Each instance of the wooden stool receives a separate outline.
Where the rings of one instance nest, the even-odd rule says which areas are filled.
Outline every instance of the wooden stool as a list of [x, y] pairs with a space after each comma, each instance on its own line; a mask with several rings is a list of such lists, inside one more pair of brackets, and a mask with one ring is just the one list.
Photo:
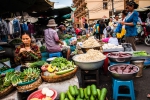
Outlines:
[[[95, 70], [81, 70], [82, 86], [83, 87], [85, 87], [85, 84], [88, 83], [96, 83], [97, 87], [99, 86], [99, 69]], [[92, 78], [92, 76], [95, 76], [97, 78]], [[88, 78], [88, 76], [89, 76], [89, 77]], [[91, 77], [90, 78], [90, 76], [91, 76]]]

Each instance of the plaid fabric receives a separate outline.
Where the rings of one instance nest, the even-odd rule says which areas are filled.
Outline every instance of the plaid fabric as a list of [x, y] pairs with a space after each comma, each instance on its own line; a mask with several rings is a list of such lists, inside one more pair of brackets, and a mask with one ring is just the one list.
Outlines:
[[[34, 51], [34, 53], [30, 51], [28, 53], [27, 51], [25, 52], [19, 53], [21, 48], [24, 48], [25, 47], [24, 44], [22, 44], [18, 46], [15, 51], [15, 56], [14, 60], [17, 65], [23, 64], [23, 65], [28, 62], [33, 62], [38, 60], [41, 59], [41, 55], [40, 48], [35, 44], [31, 44], [31, 46], [30, 46], [32, 51]], [[36, 59], [32, 56], [31, 55], [31, 54], [37, 57], [39, 58], [37, 59]]]

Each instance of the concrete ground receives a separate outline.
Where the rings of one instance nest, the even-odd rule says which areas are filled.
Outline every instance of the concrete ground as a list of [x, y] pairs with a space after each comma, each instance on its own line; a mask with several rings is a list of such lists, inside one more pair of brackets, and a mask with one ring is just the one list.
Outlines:
[[[135, 94], [136, 100], [150, 100], [150, 98], [147, 98], [147, 94], [150, 93], [150, 66], [145, 66], [145, 68], [143, 70], [143, 76], [140, 78], [136, 78], [136, 77], [133, 79], [134, 85]], [[100, 69], [100, 81], [99, 88], [105, 87], [105, 89], [106, 87], [108, 91], [107, 96], [108, 100], [113, 100], [112, 97], [112, 85], [111, 76], [109, 72], [108, 75], [104, 75], [103, 73], [103, 69]], [[148, 52], [149, 54], [150, 52], [150, 47], [143, 45], [145, 44], [139, 44], [141, 45], [137, 45], [137, 51], [144, 50]], [[82, 87], [81, 80], [81, 78], [80, 69], [77, 73], [77, 75], [79, 79], [80, 86]], [[119, 97], [119, 99], [117, 100], [130, 100], [130, 98]], [[122, 88], [121, 87], [121, 91], [126, 92], [127, 90], [128, 89]]]

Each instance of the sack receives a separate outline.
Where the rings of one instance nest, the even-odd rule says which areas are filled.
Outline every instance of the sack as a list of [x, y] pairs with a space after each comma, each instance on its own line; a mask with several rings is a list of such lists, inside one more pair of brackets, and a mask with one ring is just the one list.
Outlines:
[[125, 28], [122, 28], [121, 33], [118, 33], [116, 34], [117, 38], [121, 38], [125, 35], [126, 31]]

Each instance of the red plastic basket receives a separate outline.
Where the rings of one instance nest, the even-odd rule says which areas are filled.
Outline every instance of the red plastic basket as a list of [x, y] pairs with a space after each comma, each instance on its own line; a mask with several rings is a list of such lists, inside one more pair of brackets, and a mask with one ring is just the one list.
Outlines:
[[[36, 98], [41, 99], [46, 97], [47, 96], [42, 94], [42, 90], [38, 90], [36, 91], [29, 95], [30, 96], [26, 99], [29, 100], [33, 98]], [[52, 97], [51, 95], [52, 100], [56, 100], [55, 99], [57, 96], [57, 92], [55, 90], [51, 89], [49, 90], [52, 90], [54, 93]]]

